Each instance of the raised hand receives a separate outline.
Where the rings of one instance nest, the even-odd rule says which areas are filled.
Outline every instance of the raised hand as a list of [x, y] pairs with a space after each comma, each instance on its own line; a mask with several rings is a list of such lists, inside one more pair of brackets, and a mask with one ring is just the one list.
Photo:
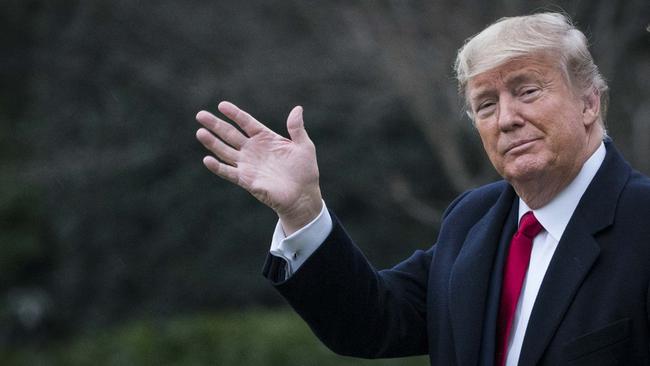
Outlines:
[[287, 119], [287, 128], [290, 139], [278, 135], [250, 115], [230, 102], [221, 102], [218, 106], [218, 110], [240, 127], [243, 133], [229, 123], [206, 111], [200, 111], [195, 118], [206, 128], [201, 128], [196, 132], [197, 139], [215, 156], [206, 156], [203, 160], [204, 165], [213, 173], [244, 188], [260, 201], [271, 208], [278, 214], [286, 235], [293, 233], [314, 219], [320, 212], [322, 204], [319, 182], [319, 175], [314, 144], [305, 132], [301, 106], [295, 107], [290, 113]]

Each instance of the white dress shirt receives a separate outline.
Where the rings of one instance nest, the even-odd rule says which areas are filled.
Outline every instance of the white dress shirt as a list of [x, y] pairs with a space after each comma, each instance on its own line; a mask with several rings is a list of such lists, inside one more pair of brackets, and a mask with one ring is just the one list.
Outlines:
[[[514, 315], [510, 336], [506, 361], [506, 366], [516, 366], [519, 358], [528, 322], [539, 290], [544, 277], [557, 246], [581, 198], [604, 160], [606, 152], [605, 146], [602, 142], [599, 147], [585, 163], [575, 179], [545, 206], [533, 211], [536, 217], [544, 229], [534, 239], [529, 266]], [[284, 258], [287, 262], [286, 277], [290, 277], [324, 241], [332, 230], [332, 221], [324, 202], [323, 207], [319, 216], [307, 225], [288, 237], [284, 235], [280, 222], [276, 226], [271, 245], [271, 254]], [[531, 209], [519, 198], [519, 219]]]

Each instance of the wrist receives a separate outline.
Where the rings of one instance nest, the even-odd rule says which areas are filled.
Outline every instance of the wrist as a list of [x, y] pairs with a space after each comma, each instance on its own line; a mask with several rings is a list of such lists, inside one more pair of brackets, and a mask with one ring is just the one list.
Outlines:
[[288, 236], [299, 230], [311, 222], [319, 216], [323, 207], [323, 203], [320, 191], [318, 188], [314, 193], [297, 200], [296, 205], [291, 209], [284, 212], [277, 212], [285, 235]]

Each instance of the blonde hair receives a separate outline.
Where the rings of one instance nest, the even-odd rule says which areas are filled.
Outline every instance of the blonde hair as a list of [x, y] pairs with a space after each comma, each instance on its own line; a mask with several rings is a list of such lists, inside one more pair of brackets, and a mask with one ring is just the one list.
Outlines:
[[464, 98], [468, 81], [475, 76], [499, 66], [515, 58], [537, 54], [547, 54], [556, 58], [570, 85], [583, 92], [595, 87], [599, 93], [601, 101], [601, 124], [604, 124], [608, 101], [608, 85], [598, 70], [588, 49], [588, 43], [584, 34], [574, 26], [568, 17], [559, 13], [539, 13], [534, 15], [502, 18], [474, 36], [468, 39], [458, 52], [455, 64], [455, 69], [460, 93]]

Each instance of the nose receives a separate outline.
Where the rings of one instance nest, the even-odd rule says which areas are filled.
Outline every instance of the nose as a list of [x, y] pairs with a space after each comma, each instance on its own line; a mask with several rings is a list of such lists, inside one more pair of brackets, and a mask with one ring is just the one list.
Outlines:
[[498, 113], [497, 120], [500, 131], [506, 132], [510, 131], [522, 126], [524, 122], [519, 110], [517, 102], [515, 99], [508, 95], [503, 95], [499, 97], [498, 108]]

